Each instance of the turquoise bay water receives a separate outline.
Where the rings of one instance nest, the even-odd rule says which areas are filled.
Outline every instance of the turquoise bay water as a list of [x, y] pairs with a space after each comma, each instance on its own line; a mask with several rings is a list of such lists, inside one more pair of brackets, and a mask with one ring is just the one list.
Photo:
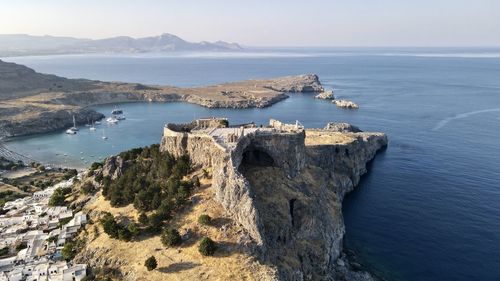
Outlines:
[[[239, 54], [184, 54], [180, 56], [148, 55], [126, 56], [97, 55], [14, 58], [4, 59], [28, 65], [38, 71], [71, 77], [186, 86], [194, 86], [246, 79], [317, 72], [326, 88], [335, 88], [336, 96], [353, 100], [362, 107], [357, 111], [342, 110], [325, 101], [319, 101], [306, 94], [294, 94], [288, 99], [269, 108], [240, 110], [204, 108], [196, 105], [180, 103], [157, 104], [145, 103], [120, 105], [128, 119], [116, 125], [101, 125], [95, 133], [83, 127], [78, 135], [66, 135], [62, 132], [16, 139], [7, 144], [10, 148], [43, 161], [82, 167], [102, 157], [133, 147], [156, 143], [161, 139], [163, 123], [188, 121], [194, 118], [210, 116], [227, 116], [235, 123], [252, 121], [266, 124], [271, 116], [291, 123], [297, 119], [307, 127], [322, 127], [327, 121], [343, 121], [352, 123], [367, 131], [382, 131], [388, 134], [390, 144], [386, 151], [378, 155], [357, 190], [345, 199], [344, 214], [347, 230], [346, 245], [357, 252], [365, 264], [392, 280], [500, 280], [500, 136], [500, 50], [443, 49], [385, 50], [381, 49], [335, 50], [322, 49], [310, 50], [291, 49]], [[115, 105], [96, 106], [98, 111], [108, 115]], [[104, 130], [109, 139], [104, 142], [101, 137]]]

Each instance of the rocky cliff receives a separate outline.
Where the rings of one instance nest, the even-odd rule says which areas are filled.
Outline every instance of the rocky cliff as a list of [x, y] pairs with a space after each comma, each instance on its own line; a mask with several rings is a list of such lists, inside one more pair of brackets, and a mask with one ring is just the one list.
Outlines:
[[382, 133], [344, 133], [325, 130], [306, 130], [300, 129], [283, 131], [277, 128], [233, 128], [196, 131], [176, 131], [166, 127], [160, 148], [175, 155], [190, 154], [193, 164], [212, 170], [213, 177], [212, 186], [215, 190], [216, 198], [233, 218], [241, 224], [252, 241], [248, 244], [254, 254], [263, 262], [276, 268], [280, 280], [328, 280], [347, 278], [357, 278], [353, 280], [370, 280], [370, 276], [362, 272], [357, 273], [352, 271], [342, 255], [342, 239], [345, 231], [341, 211], [341, 203], [343, 196], [359, 183], [360, 176], [366, 172], [366, 165], [375, 155], [377, 151], [387, 145], [387, 137]]

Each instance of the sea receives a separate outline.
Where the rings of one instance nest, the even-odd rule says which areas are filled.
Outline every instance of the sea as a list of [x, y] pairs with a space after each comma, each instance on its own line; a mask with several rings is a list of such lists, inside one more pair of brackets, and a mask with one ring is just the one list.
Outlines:
[[26, 65], [38, 71], [67, 77], [189, 87], [249, 79], [313, 73], [317, 74], [326, 89], [333, 89], [336, 97], [352, 100], [361, 106], [357, 111], [341, 109], [327, 101], [314, 99], [312, 94], [291, 94], [289, 98], [268, 108], [256, 109], [210, 109], [188, 103], [132, 103], [95, 106], [96, 110], [108, 116], [115, 107], [124, 110], [127, 119], [115, 125], [100, 124], [94, 132], [83, 126], [77, 135], [67, 135], [62, 131], [13, 139], [6, 143], [9, 148], [45, 163], [83, 168], [108, 156], [130, 148], [149, 145], [160, 141], [164, 124], [168, 122], [186, 122], [196, 118], [214, 116], [229, 117], [231, 123], [255, 122], [266, 125], [270, 117], [287, 122], [299, 121], [307, 127], [322, 127], [330, 121], [351, 123], [366, 131], [386, 132], [389, 140], [388, 148], [377, 155], [356, 190], [345, 198], [343, 208], [346, 227], [345, 247], [355, 253], [363, 265], [388, 280], [428, 281], [433, 280], [500, 280], [500, 49], [484, 48], [278, 48], [274, 49], [255, 49], [234, 53], [192, 53], [120, 55], [108, 54], [13, 57], [2, 59]]

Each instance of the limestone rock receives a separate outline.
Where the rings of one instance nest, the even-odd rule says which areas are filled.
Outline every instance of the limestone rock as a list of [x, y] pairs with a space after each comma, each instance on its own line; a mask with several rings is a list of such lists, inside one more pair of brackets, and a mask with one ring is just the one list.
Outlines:
[[325, 91], [323, 92], [322, 92], [315, 96], [316, 99], [318, 99], [333, 100], [335, 98], [333, 92], [334, 91]]
[[357, 104], [351, 101], [343, 99], [339, 99], [341, 100], [333, 100], [332, 103], [334, 103], [337, 107], [349, 109], [358, 109], [359, 107]]
[[310, 92], [323, 92], [324, 89], [319, 80], [318, 76], [314, 74], [306, 74], [308, 75], [293, 76], [289, 76], [276, 79], [268, 83], [266, 87], [275, 90], [279, 92], [289, 92], [294, 93], [303, 92], [301, 93]]
[[334, 132], [351, 132], [355, 133], [362, 132], [357, 126], [352, 125], [348, 123], [342, 123], [330, 122], [325, 126], [324, 130], [326, 130]]

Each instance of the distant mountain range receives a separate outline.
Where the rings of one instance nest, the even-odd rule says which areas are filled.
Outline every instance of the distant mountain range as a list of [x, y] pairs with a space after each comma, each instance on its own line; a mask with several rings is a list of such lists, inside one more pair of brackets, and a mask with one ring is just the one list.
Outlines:
[[124, 36], [94, 40], [69, 37], [43, 36], [36, 36], [21, 34], [16, 34], [0, 35], [0, 56], [14, 56], [37, 55], [60, 54], [102, 53], [134, 53], [157, 52], [196, 51], [238, 51], [243, 49], [238, 43], [230, 43], [222, 41], [210, 42], [203, 41], [198, 43], [188, 42], [175, 35], [165, 33], [158, 36], [135, 38]]

